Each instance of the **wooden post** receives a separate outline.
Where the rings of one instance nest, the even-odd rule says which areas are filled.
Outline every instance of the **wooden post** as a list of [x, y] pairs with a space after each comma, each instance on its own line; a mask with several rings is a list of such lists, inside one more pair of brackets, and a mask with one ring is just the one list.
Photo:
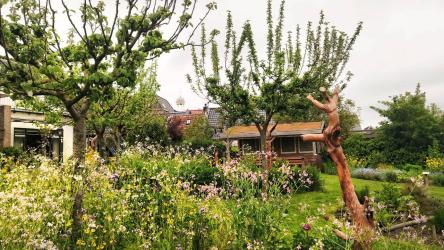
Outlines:
[[322, 135], [317, 135], [313, 134], [303, 135], [302, 140], [307, 141], [323, 142], [327, 145], [327, 150], [332, 160], [335, 162], [343, 198], [344, 202], [350, 213], [353, 223], [354, 229], [354, 233], [353, 237], [355, 241], [354, 249], [370, 249], [370, 245], [374, 237], [374, 231], [373, 212], [370, 210], [368, 198], [366, 196], [364, 204], [360, 204], [351, 180], [351, 176], [341, 144], [341, 131], [339, 115], [337, 108], [339, 100], [339, 88], [335, 89], [331, 97], [323, 86], [320, 90], [325, 102], [323, 103], [316, 100], [309, 94], [307, 97], [317, 109], [325, 112], [328, 117], [328, 125], [324, 130]]

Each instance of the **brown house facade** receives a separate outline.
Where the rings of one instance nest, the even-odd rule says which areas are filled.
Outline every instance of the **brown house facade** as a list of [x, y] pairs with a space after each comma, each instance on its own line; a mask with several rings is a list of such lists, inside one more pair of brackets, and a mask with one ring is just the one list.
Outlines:
[[[319, 164], [321, 160], [319, 153], [321, 146], [319, 142], [303, 142], [301, 136], [305, 134], [321, 134], [324, 127], [324, 122], [294, 122], [292, 123], [286, 123], [278, 124], [272, 134], [273, 141], [272, 144], [272, 151], [276, 154], [278, 159], [282, 159], [286, 160], [291, 164], [305, 165], [312, 164]], [[236, 126], [228, 128], [225, 133], [219, 135], [219, 139], [234, 141], [236, 141], [241, 152], [243, 153], [261, 151], [260, 136], [256, 126]]]

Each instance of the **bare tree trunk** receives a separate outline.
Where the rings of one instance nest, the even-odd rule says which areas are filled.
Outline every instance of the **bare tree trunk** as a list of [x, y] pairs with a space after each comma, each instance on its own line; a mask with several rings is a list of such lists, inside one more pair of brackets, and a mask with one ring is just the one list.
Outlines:
[[95, 131], [97, 137], [96, 140], [96, 149], [100, 156], [103, 158], [105, 157], [105, 142], [104, 138], [105, 128], [103, 127], [99, 127], [101, 128], [96, 128]]
[[82, 164], [83, 164], [85, 158], [86, 140], [86, 119], [85, 115], [81, 115], [74, 120], [74, 127], [73, 150], [73, 156], [75, 161], [74, 166], [74, 177], [72, 181], [75, 188], [74, 200], [73, 204], [72, 213], [73, 224], [72, 228], [71, 241], [71, 248], [75, 250], [77, 241], [80, 237], [82, 228], [83, 200], [83, 183], [79, 184], [76, 183], [77, 181], [75, 177], [79, 176], [82, 177], [81, 180], [83, 182]]
[[327, 146], [328, 153], [336, 165], [341, 189], [344, 202], [350, 213], [353, 223], [354, 229], [355, 249], [370, 249], [370, 245], [373, 239], [375, 226], [373, 220], [373, 215], [369, 208], [369, 202], [366, 196], [364, 204], [360, 204], [354, 189], [351, 178], [350, 173], [343, 150], [341, 146], [341, 139], [340, 135], [341, 129], [337, 107], [339, 99], [339, 90], [337, 87], [332, 96], [329, 96], [325, 88], [320, 89], [325, 100], [325, 103], [321, 103], [315, 99], [310, 95], [307, 97], [313, 104], [317, 108], [325, 112], [328, 116], [329, 122], [322, 135], [316, 134], [303, 135], [303, 141], [311, 141], [324, 142]]
[[263, 128], [259, 130], [260, 134], [260, 151], [259, 149], [260, 155], [260, 159], [262, 170], [262, 197], [266, 197], [268, 186], [268, 171], [267, 167], [266, 148], [266, 139], [267, 127], [263, 127]]

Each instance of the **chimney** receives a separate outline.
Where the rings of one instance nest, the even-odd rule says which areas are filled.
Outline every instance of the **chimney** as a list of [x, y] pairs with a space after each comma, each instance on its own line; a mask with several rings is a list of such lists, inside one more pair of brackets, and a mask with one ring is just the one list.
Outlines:
[[207, 115], [208, 113], [208, 103], [205, 103], [204, 108], [203, 106], [203, 111], [204, 115]]

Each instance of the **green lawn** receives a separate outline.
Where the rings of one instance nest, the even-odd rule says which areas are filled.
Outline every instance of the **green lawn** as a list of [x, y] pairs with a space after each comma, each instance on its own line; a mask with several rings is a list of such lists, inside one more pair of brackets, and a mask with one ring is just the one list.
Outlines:
[[[293, 195], [290, 202], [290, 212], [286, 224], [289, 225], [292, 230], [298, 230], [293, 225], [300, 225], [305, 222], [307, 215], [315, 213], [316, 209], [322, 204], [326, 205], [327, 209], [327, 213], [332, 214], [341, 206], [341, 193], [337, 175], [328, 175], [322, 174], [321, 177], [324, 182], [324, 191], [302, 193]], [[375, 244], [374, 249], [385, 249], [390, 248], [391, 250], [396, 249], [439, 249], [439, 248], [417, 244], [415, 243], [401, 242], [391, 239], [383, 238]], [[357, 179], [353, 179], [353, 183], [357, 191], [365, 186], [368, 186], [371, 192], [381, 189], [383, 182]], [[435, 199], [444, 199], [444, 187], [429, 186], [429, 194]], [[305, 204], [309, 206], [306, 210], [300, 208]], [[400, 186], [405, 184], [396, 184]]]

